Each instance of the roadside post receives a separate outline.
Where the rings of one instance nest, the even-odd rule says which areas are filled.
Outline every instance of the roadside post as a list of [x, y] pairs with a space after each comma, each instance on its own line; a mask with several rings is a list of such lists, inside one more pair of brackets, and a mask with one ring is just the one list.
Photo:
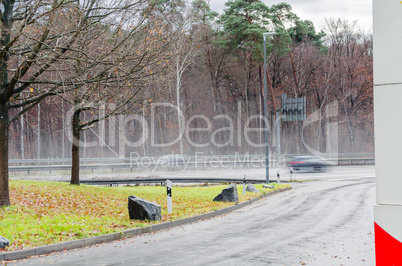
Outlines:
[[246, 175], [244, 175], [243, 180], [243, 195], [247, 194], [246, 193]]
[[290, 181], [292, 181], [293, 167], [290, 167]]
[[402, 181], [399, 167], [402, 156], [402, 140], [401, 136], [402, 128], [401, 118], [397, 115], [401, 113], [400, 106], [400, 100], [402, 96], [402, 51], [400, 47], [402, 40], [401, 30], [402, 26], [402, 2], [391, 0], [373, 0], [374, 24], [373, 28], [374, 82], [374, 108], [376, 187], [376, 203], [374, 207], [374, 221], [376, 265], [402, 265], [402, 195], [401, 191]]
[[172, 182], [170, 180], [166, 180], [167, 194], [167, 200], [168, 214], [171, 214], [172, 212], [172, 190], [171, 192], [172, 186]]

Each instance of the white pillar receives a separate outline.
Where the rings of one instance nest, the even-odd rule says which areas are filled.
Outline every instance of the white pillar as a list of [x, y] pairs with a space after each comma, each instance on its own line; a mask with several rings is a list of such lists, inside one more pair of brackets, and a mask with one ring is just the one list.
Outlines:
[[402, 2], [398, 0], [374, 0], [374, 105], [375, 127], [376, 189], [377, 195], [374, 209], [376, 252], [376, 259], [377, 265], [402, 265], [402, 171], [401, 167], [402, 153], [402, 77]]

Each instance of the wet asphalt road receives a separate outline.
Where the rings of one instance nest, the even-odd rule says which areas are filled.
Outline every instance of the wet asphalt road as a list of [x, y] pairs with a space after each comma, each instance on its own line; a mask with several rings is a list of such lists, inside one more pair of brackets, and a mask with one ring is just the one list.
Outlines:
[[45, 264], [68, 265], [238, 265], [374, 265], [373, 207], [375, 200], [375, 186], [373, 168], [368, 167], [365, 174], [339, 174], [340, 169], [326, 174], [317, 174], [316, 181], [298, 184], [294, 184], [292, 190], [271, 196], [249, 206], [219, 217], [124, 240], [67, 252], [21, 261], [15, 265], [41, 265]]

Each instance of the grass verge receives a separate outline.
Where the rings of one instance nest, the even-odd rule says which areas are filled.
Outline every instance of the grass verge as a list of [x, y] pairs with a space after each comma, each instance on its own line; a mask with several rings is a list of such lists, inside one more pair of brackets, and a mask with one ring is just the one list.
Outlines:
[[[214, 202], [213, 198], [223, 190], [227, 185], [200, 187], [172, 187], [173, 213], [167, 214], [166, 187], [156, 186], [116, 187], [72, 186], [67, 183], [55, 182], [10, 180], [10, 194], [11, 206], [4, 208], [0, 208], [0, 235], [10, 240], [10, 245], [1, 251], [11, 251], [24, 249], [112, 233], [134, 228], [143, 227], [152, 224], [186, 218], [225, 208], [233, 205], [236, 203]], [[162, 205], [162, 218], [160, 222], [129, 220], [127, 206], [127, 199], [129, 195], [134, 195]], [[275, 185], [274, 189], [263, 188], [262, 185], [255, 185], [261, 194], [248, 193], [242, 196], [242, 186], [238, 184], [239, 201], [243, 202], [272, 191], [289, 186], [285, 184]]]

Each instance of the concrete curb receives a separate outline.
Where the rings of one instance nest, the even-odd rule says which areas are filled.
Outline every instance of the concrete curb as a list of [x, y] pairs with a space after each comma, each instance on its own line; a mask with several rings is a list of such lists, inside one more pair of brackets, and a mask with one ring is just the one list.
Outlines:
[[292, 187], [277, 190], [260, 196], [251, 200], [234, 205], [224, 209], [179, 220], [152, 225], [146, 227], [127, 230], [120, 232], [89, 238], [71, 241], [24, 250], [7, 252], [0, 254], [0, 261], [7, 261], [23, 259], [33, 256], [45, 255], [51, 253], [80, 248], [113, 241], [120, 240], [127, 237], [131, 237], [143, 234], [166, 229], [173, 227], [195, 222], [201, 220], [228, 213], [251, 204], [260, 199], [270, 196], [274, 194], [292, 189]]

